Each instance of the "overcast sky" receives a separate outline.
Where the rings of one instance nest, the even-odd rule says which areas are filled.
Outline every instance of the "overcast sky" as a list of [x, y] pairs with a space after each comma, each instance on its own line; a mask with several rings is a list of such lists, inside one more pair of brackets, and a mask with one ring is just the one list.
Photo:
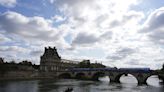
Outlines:
[[56, 46], [58, 50], [60, 56], [65, 59], [74, 60], [90, 59], [93, 62], [98, 61], [109, 66], [126, 67], [150, 67], [154, 69], [160, 68], [164, 62], [164, 0], [0, 0], [0, 57], [4, 57], [6, 61], [15, 60], [18, 62], [22, 60], [31, 60], [34, 64], [39, 64], [40, 58], [44, 51], [44, 47], [51, 46], [53, 47]]

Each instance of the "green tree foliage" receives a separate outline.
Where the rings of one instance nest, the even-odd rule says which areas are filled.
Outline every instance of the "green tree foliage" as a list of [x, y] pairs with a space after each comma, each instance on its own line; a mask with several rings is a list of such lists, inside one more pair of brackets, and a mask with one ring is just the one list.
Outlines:
[[164, 63], [161, 70], [164, 71]]
[[15, 64], [17, 63], [13, 60], [9, 63], [11, 64]]
[[0, 58], [0, 64], [3, 64], [4, 63], [4, 59], [2, 58]]
[[77, 67], [80, 68], [90, 68], [90, 60], [84, 60], [78, 64]]
[[37, 70], [39, 69], [40, 65], [34, 65], [36, 64], [32, 65], [33, 68]]
[[90, 63], [90, 60], [84, 60], [80, 62], [77, 66], [77, 68], [105, 68], [106, 66], [100, 63]]
[[106, 66], [100, 63], [92, 63], [91, 66], [91, 68], [105, 68]]
[[32, 66], [32, 63], [29, 61], [25, 60], [21, 62], [18, 64], [25, 65]]
[[0, 63], [1, 61], [0, 66], [0, 72], [1, 74], [5, 73], [9, 71], [28, 71], [30, 68], [32, 71], [32, 68], [37, 69], [39, 68], [39, 65], [34, 65], [29, 61], [25, 60], [21, 62], [17, 63], [13, 60], [10, 62], [4, 62], [4, 61], [1, 57], [0, 59]]

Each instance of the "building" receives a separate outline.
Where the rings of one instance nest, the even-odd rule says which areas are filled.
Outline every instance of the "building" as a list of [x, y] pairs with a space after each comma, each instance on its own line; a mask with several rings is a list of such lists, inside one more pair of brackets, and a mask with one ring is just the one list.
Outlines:
[[53, 48], [50, 47], [46, 48], [45, 46], [45, 50], [44, 54], [39, 58], [41, 59], [40, 62], [40, 70], [43, 71], [55, 71], [59, 70], [61, 61], [61, 57], [59, 56], [55, 47]]
[[61, 58], [58, 54], [57, 50], [54, 46], [54, 48], [48, 47], [47, 49], [45, 46], [45, 52], [44, 53], [40, 58], [40, 70], [43, 71], [56, 71], [65, 70], [69, 68], [74, 67], [77, 65], [74, 63], [66, 62], [71, 60], [67, 60], [61, 59]]

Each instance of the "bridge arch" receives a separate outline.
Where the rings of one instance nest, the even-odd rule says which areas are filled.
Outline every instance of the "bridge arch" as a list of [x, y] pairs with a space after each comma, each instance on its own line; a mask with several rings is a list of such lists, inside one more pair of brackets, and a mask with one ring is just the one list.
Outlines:
[[[114, 80], [112, 81], [112, 80], [110, 81], [115, 82], [120, 83], [122, 78], [123, 78], [123, 76], [132, 76], [133, 80], [135, 80], [134, 83], [136, 83], [138, 82], [138, 80], [136, 76], [137, 75], [135, 75], [131, 73], [121, 73], [117, 75], [116, 75]], [[124, 80], [129, 80], [130, 82], [129, 78], [125, 77], [124, 78]], [[137, 82], [135, 82], [135, 81], [136, 81]]]
[[58, 78], [64, 78], [68, 79], [71, 78], [71, 74], [69, 73], [62, 73], [58, 75]]
[[86, 77], [85, 73], [79, 72], [81, 73], [77, 73], [75, 76], [76, 79], [85, 79]]
[[[150, 79], [152, 81], [151, 77], [152, 78], [153, 77], [157, 77], [156, 80], [157, 78], [156, 83], [158, 83], [160, 82], [160, 80], [157, 74], [153, 74], [148, 76], [147, 76], [145, 80], [145, 83], [148, 84], [149, 84]], [[154, 81], [153, 83], [155, 83]], [[157, 81], [158, 79], [158, 82]], [[150, 82], [150, 84], [151, 84], [151, 83]]]
[[121, 75], [119, 79], [119, 82], [124, 83], [131, 83], [138, 84], [138, 80], [136, 76], [134, 74], [130, 73], [125, 73]]
[[[113, 75], [114, 76], [113, 78], [109, 78], [113, 80], [110, 80], [111, 82], [117, 82], [117, 83], [120, 83], [120, 79], [124, 75], [130, 74], [132, 76], [134, 77], [133, 80], [136, 79], [136, 83], [138, 83], [138, 84], [147, 84], [147, 80], [149, 77], [152, 76], [152, 74], [151, 73], [117, 73], [117, 74]], [[112, 76], [109, 76], [109, 77], [112, 77]], [[153, 75], [154, 75], [154, 74]]]
[[92, 80], [99, 80], [99, 77], [104, 77], [105, 75], [105, 73], [103, 72], [97, 72], [92, 75]]

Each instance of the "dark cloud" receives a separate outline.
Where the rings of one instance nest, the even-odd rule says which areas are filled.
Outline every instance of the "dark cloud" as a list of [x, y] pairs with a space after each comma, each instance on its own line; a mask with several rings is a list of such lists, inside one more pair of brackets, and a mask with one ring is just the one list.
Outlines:
[[146, 21], [143, 28], [142, 28], [141, 32], [150, 32], [155, 31], [160, 28], [163, 27], [164, 23], [164, 7], [163, 7], [159, 9], [158, 9], [151, 13], [147, 20]]
[[105, 40], [103, 39], [107, 40], [112, 39], [113, 32], [109, 31], [105, 32], [104, 33], [100, 35], [100, 39]]
[[92, 44], [93, 46], [94, 43], [106, 40], [110, 40], [112, 37], [113, 33], [111, 31], [107, 31], [101, 34], [102, 35], [90, 34], [86, 32], [82, 32], [78, 33], [78, 35], [73, 39], [72, 44], [73, 45], [91, 45]]
[[106, 57], [106, 59], [115, 60], [120, 60], [124, 58], [123, 56], [119, 56], [115, 54], [116, 55], [110, 55]]
[[110, 24], [111, 27], [122, 26], [131, 20], [136, 19], [134, 20], [140, 21], [143, 17], [144, 15], [140, 12], [136, 12], [132, 11], [130, 12], [126, 13], [128, 14], [123, 15], [121, 20], [113, 20]]
[[116, 60], [120, 60], [124, 59], [128, 56], [129, 56], [134, 53], [136, 52], [136, 50], [131, 48], [122, 48], [118, 50], [114, 53], [106, 57], [107, 59]]
[[83, 32], [81, 33], [79, 33], [72, 42], [72, 45], [84, 45], [93, 44], [97, 42], [98, 40], [99, 42], [99, 37], [95, 36], [94, 34], [90, 34]]
[[159, 9], [158, 9], [151, 13], [151, 14], [145, 23], [143, 27], [140, 31], [142, 33], [146, 33], [150, 39], [151, 40], [156, 43], [160, 44], [164, 44], [164, 7], [163, 7]]
[[31, 51], [30, 54], [32, 56], [39, 56], [44, 52], [40, 50], [33, 50], [35, 51]]
[[137, 59], [133, 59], [130, 61], [126, 62], [126, 64], [131, 65], [140, 65], [139, 61], [141, 61]]
[[151, 40], [155, 43], [163, 45], [161, 44], [164, 44], [164, 30], [160, 29], [162, 30], [157, 30], [154, 32], [148, 34], [150, 35], [148, 35], [150, 39]]

